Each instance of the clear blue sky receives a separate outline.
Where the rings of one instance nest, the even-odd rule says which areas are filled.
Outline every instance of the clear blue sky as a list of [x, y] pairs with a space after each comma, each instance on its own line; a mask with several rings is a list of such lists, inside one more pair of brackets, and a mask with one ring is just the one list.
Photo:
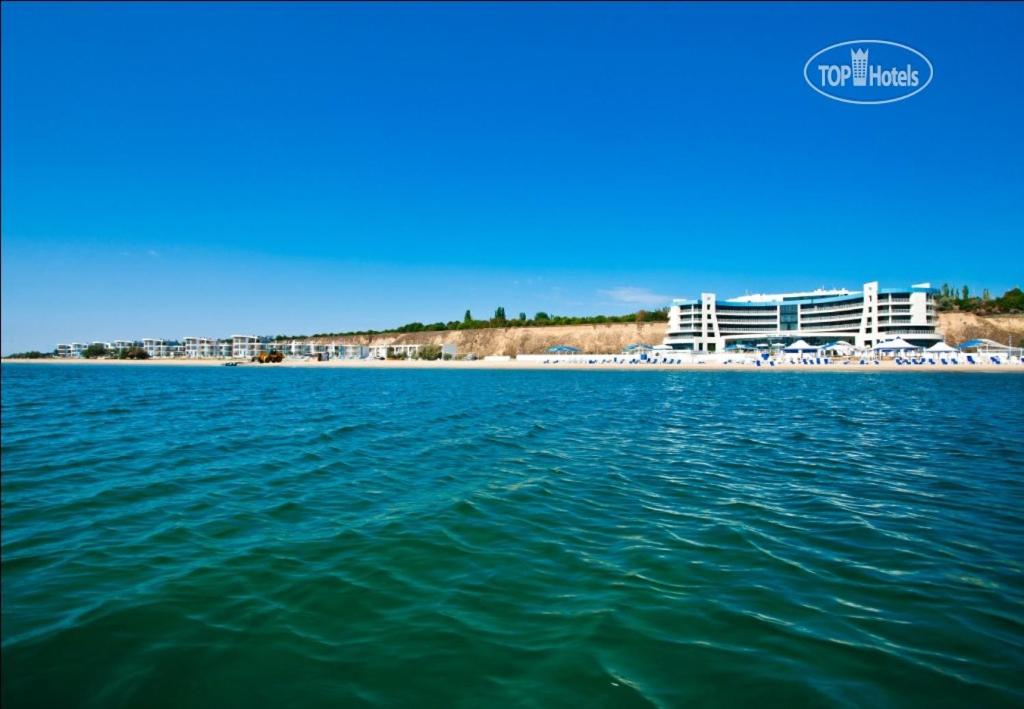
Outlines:
[[[620, 313], [709, 290], [728, 295], [760, 290], [948, 281], [998, 292], [1024, 281], [1024, 5], [909, 5], [321, 4], [3, 4], [2, 62], [2, 351], [52, 348], [57, 341], [344, 330], [460, 318], [467, 307], [484, 317], [500, 304], [509, 312]], [[906, 102], [857, 107], [830, 101], [806, 86], [801, 71], [809, 55], [834, 42], [864, 38], [897, 40], [923, 51], [936, 67], [933, 85]]]

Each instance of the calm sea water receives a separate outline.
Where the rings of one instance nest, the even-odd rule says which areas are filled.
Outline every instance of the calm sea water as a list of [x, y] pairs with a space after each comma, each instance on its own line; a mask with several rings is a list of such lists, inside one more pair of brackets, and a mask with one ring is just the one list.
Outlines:
[[988, 706], [1024, 704], [1024, 375], [381, 371], [5, 365], [2, 395], [2, 697], [4, 706], [450, 706], [935, 705]]

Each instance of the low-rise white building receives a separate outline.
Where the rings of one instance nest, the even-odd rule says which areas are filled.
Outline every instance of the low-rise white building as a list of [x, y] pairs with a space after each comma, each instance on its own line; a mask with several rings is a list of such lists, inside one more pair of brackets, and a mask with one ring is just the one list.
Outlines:
[[232, 344], [231, 357], [247, 359], [257, 355], [258, 337], [253, 335], [232, 335]]
[[218, 341], [212, 338], [196, 337], [183, 337], [183, 349], [185, 358], [213, 358], [218, 356]]
[[153, 338], [143, 338], [142, 343], [142, 347], [147, 353], [150, 358], [159, 358], [166, 357], [167, 345], [165, 340]]

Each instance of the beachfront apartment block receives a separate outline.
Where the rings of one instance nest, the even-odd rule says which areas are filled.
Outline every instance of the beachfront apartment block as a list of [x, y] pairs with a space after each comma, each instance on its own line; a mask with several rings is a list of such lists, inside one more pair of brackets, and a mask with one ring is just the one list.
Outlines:
[[167, 340], [151, 338], [144, 338], [141, 342], [141, 347], [146, 351], [150, 358], [170, 358], [183, 357], [185, 353], [185, 348], [181, 343], [175, 340]]
[[[314, 357], [320, 359], [363, 359], [370, 356], [370, 348], [365, 345], [332, 342], [326, 343], [295, 340], [287, 341], [264, 336], [248, 335], [234, 335], [230, 338], [222, 339], [191, 336], [184, 337], [181, 341], [147, 338], [138, 341], [116, 340], [110, 343], [94, 342], [115, 353], [136, 347], [145, 350], [150, 358], [230, 359], [250, 359], [262, 353], [279, 352], [289, 357]], [[80, 343], [62, 344], [55, 346], [56, 357], [69, 358], [82, 357], [87, 345]], [[397, 348], [410, 354], [418, 349], [419, 345], [404, 345]], [[383, 345], [379, 356], [384, 357], [389, 347]]]
[[211, 358], [219, 356], [218, 340], [210, 338], [187, 336], [182, 341], [185, 358]]
[[858, 292], [844, 288], [785, 293], [748, 295], [720, 300], [715, 293], [702, 293], [698, 300], [677, 299], [672, 302], [667, 329], [663, 344], [673, 349], [703, 352], [719, 352], [731, 347], [744, 346], [754, 348], [789, 344], [801, 339], [814, 346], [843, 340], [859, 348], [871, 347], [885, 340], [899, 337], [914, 345], [927, 347], [941, 341], [934, 299], [938, 290], [925, 283], [903, 288], [880, 288], [878, 282], [868, 282]]
[[[258, 355], [261, 350], [261, 344], [263, 344], [260, 337], [253, 335], [232, 335], [231, 340], [231, 357], [235, 358], [248, 359]], [[261, 351], [266, 351], [265, 348]]]
[[63, 343], [57, 345], [55, 350], [58, 357], [73, 358], [78, 358], [82, 357], [87, 345], [80, 343]]

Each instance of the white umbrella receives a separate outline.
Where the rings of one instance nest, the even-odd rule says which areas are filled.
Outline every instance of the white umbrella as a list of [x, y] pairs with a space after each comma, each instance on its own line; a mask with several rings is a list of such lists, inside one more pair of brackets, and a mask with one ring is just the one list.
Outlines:
[[801, 339], [784, 348], [784, 352], [790, 353], [803, 352], [814, 352], [821, 348], [809, 345], [805, 340]]
[[940, 341], [925, 350], [931, 352], [957, 352], [957, 350], [944, 342]]
[[827, 351], [835, 352], [841, 354], [851, 354], [856, 350], [850, 343], [840, 340], [838, 341], [832, 342], [825, 345], [821, 348]]
[[901, 338], [895, 338], [895, 339], [884, 341], [879, 343], [873, 348], [874, 350], [885, 351], [916, 350], [921, 348], [913, 345]]

